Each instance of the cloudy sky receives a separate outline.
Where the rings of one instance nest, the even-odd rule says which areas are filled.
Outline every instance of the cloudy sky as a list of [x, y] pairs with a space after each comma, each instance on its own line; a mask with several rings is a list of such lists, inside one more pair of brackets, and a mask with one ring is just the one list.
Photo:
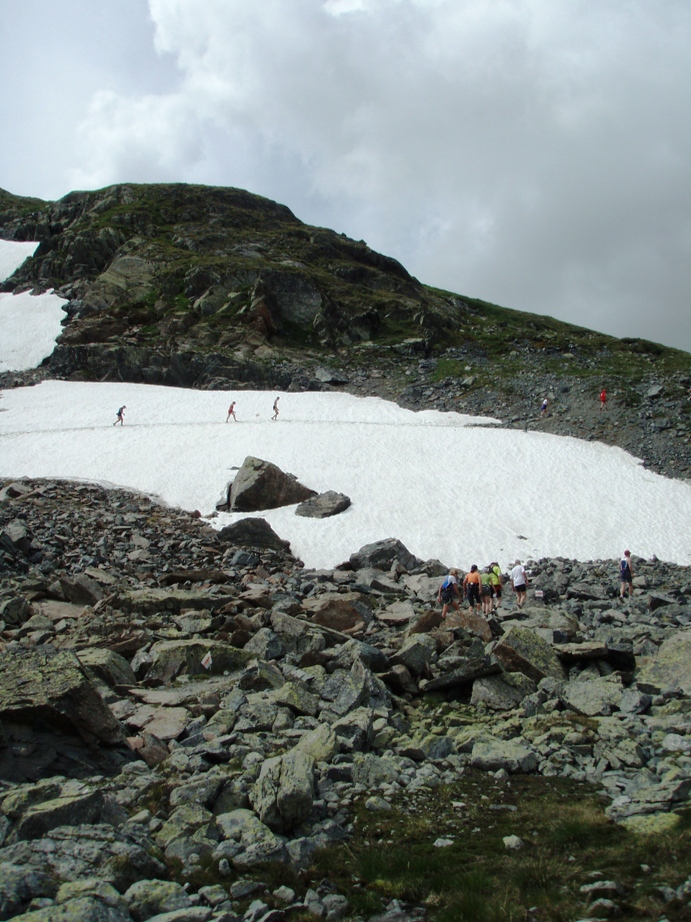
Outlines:
[[53, 200], [76, 188], [97, 188], [114, 182], [182, 181], [241, 187], [284, 203], [303, 221], [342, 231], [399, 260], [423, 282], [518, 309], [543, 313], [620, 336], [638, 336], [691, 350], [691, 53], [691, 4], [684, 0], [251, 0], [0, 0], [0, 124], [0, 188]]

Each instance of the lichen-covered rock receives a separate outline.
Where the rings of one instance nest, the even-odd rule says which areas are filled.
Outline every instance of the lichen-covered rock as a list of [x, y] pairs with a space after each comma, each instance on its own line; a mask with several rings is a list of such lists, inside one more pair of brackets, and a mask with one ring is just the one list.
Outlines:
[[562, 697], [564, 704], [570, 709], [584, 716], [607, 716], [619, 708], [622, 699], [623, 689], [620, 675], [571, 681], [565, 687]]
[[515, 708], [529, 695], [536, 691], [536, 684], [530, 679], [521, 673], [502, 673], [497, 675], [482, 677], [475, 680], [471, 698], [471, 704], [477, 706], [481, 704], [493, 710], [503, 711]]
[[314, 773], [315, 763], [313, 757], [306, 752], [294, 749], [283, 755], [265, 760], [258, 779], [250, 795], [251, 802], [262, 822], [272, 829], [279, 832], [288, 831], [302, 824], [309, 816], [314, 797]]
[[4, 862], [23, 866], [26, 873], [37, 871], [48, 874], [57, 882], [78, 881], [94, 877], [112, 884], [121, 893], [137, 880], [165, 876], [166, 868], [155, 856], [156, 850], [153, 843], [140, 828], [136, 835], [130, 835], [107, 824], [101, 824], [64, 826], [53, 829], [40, 839], [20, 842], [0, 848], [0, 867]]
[[128, 906], [134, 922], [145, 922], [152, 917], [161, 913], [189, 907], [191, 902], [187, 893], [179, 883], [163, 880], [141, 880], [132, 885], [124, 894], [124, 898]]
[[58, 884], [52, 875], [46, 870], [39, 867], [27, 867], [24, 863], [20, 866], [9, 861], [0, 860], [0, 918], [7, 919], [14, 917], [35, 898], [52, 898], [57, 890]]
[[339, 750], [339, 741], [333, 728], [327, 724], [319, 724], [317, 727], [303, 735], [294, 748], [311, 756], [316, 763], [323, 762], [330, 762]]
[[507, 672], [521, 672], [537, 683], [548, 676], [559, 679], [566, 677], [564, 670], [556, 654], [549, 643], [533, 631], [525, 628], [515, 626], [508, 631], [494, 647], [493, 654]]
[[241, 669], [253, 659], [252, 654], [223, 642], [200, 638], [183, 640], [161, 641], [153, 645], [150, 651], [151, 663], [146, 674], [146, 684], [166, 684], [181, 675], [222, 675], [226, 672], [233, 672]]
[[691, 630], [681, 630], [672, 635], [663, 642], [655, 656], [647, 656], [639, 658], [638, 682], [657, 690], [679, 688], [687, 695], [691, 694]]
[[89, 676], [95, 681], [99, 681], [111, 688], [118, 686], [131, 686], [136, 685], [137, 680], [127, 660], [122, 656], [108, 649], [96, 647], [92, 647], [77, 652], [77, 657]]
[[502, 740], [494, 738], [486, 738], [477, 741], [472, 748], [471, 765], [476, 768], [487, 771], [496, 771], [503, 769], [510, 773], [528, 773], [533, 771], [537, 768], [538, 760], [537, 755], [531, 747], [518, 740]]
[[227, 855], [231, 858], [233, 865], [244, 869], [265, 861], [281, 860], [285, 857], [286, 851], [283, 841], [272, 832], [251, 810], [239, 808], [227, 813], [217, 815], [216, 821], [224, 839], [214, 853], [214, 859], [217, 860]]

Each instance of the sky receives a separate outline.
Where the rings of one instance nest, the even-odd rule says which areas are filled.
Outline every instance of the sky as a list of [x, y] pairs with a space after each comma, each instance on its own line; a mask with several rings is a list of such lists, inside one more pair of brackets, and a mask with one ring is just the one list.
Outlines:
[[691, 119], [691, 5], [685, 0], [296, 0], [110, 0], [107, 4], [87, 0], [0, 0], [0, 118], [5, 128], [0, 156], [0, 187], [16, 194], [55, 199], [74, 189], [92, 189], [118, 182], [180, 181], [241, 187], [288, 205], [300, 220], [342, 232], [400, 260], [423, 283], [509, 307], [544, 314], [618, 336], [638, 336], [691, 351]]
[[[321, 520], [296, 516], [294, 505], [260, 513], [309, 568], [333, 568], [368, 543], [396, 537], [416, 556], [468, 569], [473, 562], [483, 567], [496, 559], [506, 570], [514, 560], [558, 556], [583, 560], [616, 558], [627, 546], [635, 555], [691, 565], [691, 484], [655, 475], [625, 451], [598, 443], [534, 432], [502, 429], [494, 419], [433, 411], [413, 412], [378, 398], [358, 398], [348, 394], [205, 391], [136, 384], [45, 381], [37, 385], [0, 391], [0, 477], [70, 478], [130, 488], [187, 511], [197, 510], [219, 528], [246, 515], [214, 512], [246, 456], [254, 456], [272, 462], [318, 493], [330, 490], [347, 494], [353, 503], [343, 514]], [[0, 294], [0, 368], [28, 369], [53, 350], [65, 302], [54, 294]], [[0, 242], [0, 279], [25, 257], [27, 244]], [[271, 419], [274, 397], [281, 396], [278, 420]], [[236, 419], [228, 421], [227, 407], [234, 400]], [[117, 408], [124, 407], [123, 425], [117, 425]], [[15, 324], [16, 313], [24, 314], [25, 323]]]

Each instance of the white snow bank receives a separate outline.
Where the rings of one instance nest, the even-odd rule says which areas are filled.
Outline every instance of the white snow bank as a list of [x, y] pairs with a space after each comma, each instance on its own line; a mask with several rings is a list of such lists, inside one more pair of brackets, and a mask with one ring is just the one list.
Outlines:
[[[66, 477], [116, 484], [161, 497], [167, 503], [208, 515], [247, 454], [270, 460], [319, 492], [331, 489], [348, 494], [354, 503], [345, 513], [322, 521], [297, 517], [293, 506], [261, 513], [308, 567], [333, 567], [367, 542], [397, 537], [415, 554], [465, 568], [497, 559], [504, 565], [518, 557], [564, 556], [583, 560], [616, 557], [628, 546], [634, 554], [691, 564], [691, 486], [647, 472], [638, 461], [620, 449], [569, 438], [473, 425], [479, 421], [453, 413], [413, 413], [376, 398], [362, 399], [339, 393], [281, 394], [279, 421], [270, 421], [274, 392], [206, 392], [140, 385], [46, 382], [34, 387], [8, 390], [0, 398], [0, 477]], [[118, 406], [127, 405], [124, 427], [112, 426]], [[238, 422], [225, 423], [227, 407], [234, 398]], [[223, 514], [212, 520], [217, 527], [245, 516]]]
[[[53, 352], [56, 340], [62, 330], [61, 322], [65, 313], [63, 305], [68, 302], [51, 292], [35, 296], [26, 291], [20, 294], [0, 293], [0, 371], [19, 371], [34, 368]], [[7, 279], [34, 251], [38, 244], [0, 241], [0, 280]]]
[[35, 368], [53, 352], [56, 340], [62, 331], [61, 321], [65, 313], [62, 306], [66, 301], [50, 292], [35, 296], [27, 292], [15, 295], [6, 293], [0, 294], [0, 371], [19, 371]]
[[38, 246], [38, 242], [20, 242], [0, 240], [0, 281], [3, 281], [15, 272], [29, 256], [32, 256]]

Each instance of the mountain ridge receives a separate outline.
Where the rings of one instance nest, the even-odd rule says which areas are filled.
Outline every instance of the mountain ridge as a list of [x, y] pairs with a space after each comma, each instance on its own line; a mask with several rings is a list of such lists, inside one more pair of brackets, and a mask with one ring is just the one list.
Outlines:
[[[94, 191], [70, 193], [55, 203], [0, 192], [0, 239], [40, 241], [36, 253], [0, 287], [5, 291], [54, 289], [68, 301], [65, 327], [53, 354], [35, 375], [4, 375], [4, 384], [47, 376], [87, 380], [117, 380], [218, 389], [254, 388], [308, 390], [339, 387], [357, 394], [383, 396], [412, 409], [433, 408], [494, 415], [506, 424], [602, 440], [629, 449], [657, 471], [673, 476], [691, 476], [691, 355], [644, 340], [612, 337], [547, 317], [512, 310], [421, 284], [397, 261], [337, 232], [304, 224], [285, 206], [240, 189], [179, 184], [121, 184]], [[610, 414], [599, 414], [597, 395], [603, 386], [610, 392]], [[539, 406], [546, 395], [551, 403], [548, 417], [539, 418]]]

